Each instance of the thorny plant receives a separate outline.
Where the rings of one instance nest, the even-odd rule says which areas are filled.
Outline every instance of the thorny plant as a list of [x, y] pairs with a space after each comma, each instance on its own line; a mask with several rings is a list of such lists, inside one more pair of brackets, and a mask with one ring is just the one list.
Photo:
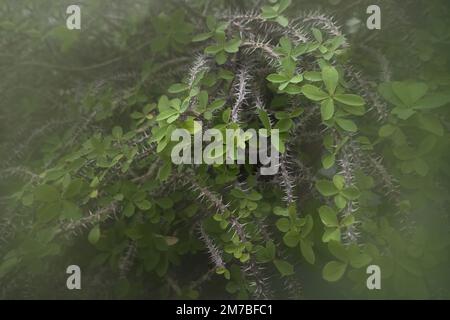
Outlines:
[[[0, 265], [0, 280], [5, 282], [20, 270], [29, 270], [38, 275], [52, 266], [53, 256], [76, 251], [70, 247], [84, 234], [96, 252], [86, 251], [91, 269], [112, 267], [108, 273], [117, 274], [117, 296], [157, 295], [195, 298], [202, 295], [202, 288], [214, 279], [236, 298], [301, 298], [306, 264], [321, 265], [323, 279], [334, 283], [346, 274], [358, 288], [365, 285], [365, 267], [374, 263], [391, 270], [396, 263], [398, 249], [416, 242], [414, 220], [409, 214], [410, 204], [403, 196], [398, 183], [385, 167], [376, 147], [378, 136], [359, 128], [368, 122], [379, 122], [381, 139], [401, 130], [391, 118], [388, 105], [368, 81], [345, 59], [350, 46], [340, 27], [327, 15], [315, 12], [290, 20], [283, 16], [291, 1], [281, 0], [258, 11], [207, 18], [205, 31], [192, 38], [198, 49], [190, 67], [179, 83], [172, 84], [157, 100], [140, 97], [135, 101], [130, 123], [112, 127], [111, 132], [96, 129], [77, 147], [76, 137], [58, 151], [59, 156], [42, 164], [41, 171], [35, 173], [24, 167], [6, 168], [0, 175], [22, 175], [27, 183], [12, 199], [21, 212], [31, 211], [33, 216], [23, 219], [27, 232], [18, 234], [11, 249], [5, 254]], [[172, 130], [185, 127], [192, 135], [197, 130], [196, 121], [201, 121], [205, 127], [222, 130], [260, 128], [280, 130], [280, 162], [277, 176], [259, 176], [257, 165], [173, 165], [170, 160]], [[412, 115], [405, 108], [407, 103], [417, 105], [419, 98], [414, 101], [394, 83], [392, 89], [387, 83], [380, 92], [387, 100], [397, 106], [392, 112], [404, 120]], [[424, 171], [421, 155], [425, 155], [429, 140], [420, 145], [419, 161], [404, 152], [405, 172]], [[393, 270], [385, 277], [404, 277], [411, 268]], [[176, 38], [159, 45], [176, 48], [185, 42]], [[97, 95], [104, 95], [99, 84], [92, 88]], [[160, 283], [163, 293], [152, 286], [147, 282]], [[424, 118], [419, 104], [413, 111]], [[206, 269], [203, 261], [206, 252], [210, 262]], [[41, 265], [31, 263], [45, 258]], [[183, 57], [174, 64], [187, 60]]]

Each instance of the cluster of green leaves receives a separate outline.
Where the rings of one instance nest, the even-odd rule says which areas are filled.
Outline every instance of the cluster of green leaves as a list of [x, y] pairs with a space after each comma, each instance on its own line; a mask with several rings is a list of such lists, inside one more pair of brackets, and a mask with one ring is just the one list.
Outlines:
[[[25, 274], [41, 281], [43, 287], [66, 281], [59, 277], [50, 281], [48, 274], [61, 275], [68, 264], [80, 263], [84, 276], [101, 274], [114, 286], [112, 291], [101, 286], [81, 293], [93, 297], [111, 291], [111, 297], [197, 298], [203, 295], [196, 285], [198, 279], [212, 278], [213, 295], [223, 297], [225, 290], [231, 297], [252, 298], [256, 290], [252, 266], [262, 267], [273, 280], [298, 280], [300, 267], [303, 279], [322, 270], [322, 277], [329, 282], [350, 280], [357, 294], [384, 297], [430, 297], [437, 279], [447, 279], [442, 267], [448, 264], [448, 238], [443, 208], [449, 208], [444, 189], [448, 186], [448, 113], [450, 81], [427, 76], [425, 71], [415, 80], [381, 83], [378, 89], [388, 106], [388, 120], [381, 124], [372, 120], [372, 101], [364, 99], [346, 81], [341, 61], [345, 60], [344, 37], [328, 33], [326, 29], [310, 28], [310, 41], [298, 44], [285, 35], [270, 39], [278, 58], [276, 69], [271, 65], [262, 84], [269, 98], [264, 109], [245, 111], [248, 121], [239, 123], [232, 122], [232, 97], [222, 96], [235, 86], [239, 72], [234, 63], [244, 55], [245, 31], [211, 16], [206, 19], [206, 32], [193, 33], [194, 18], [166, 4], [172, 13], [151, 17], [152, 40], [148, 48], [153, 56], [142, 63], [141, 56], [128, 60], [142, 72], [140, 81], [120, 93], [119, 103], [113, 85], [87, 92], [82, 100], [69, 100], [70, 104], [82, 105], [78, 109], [96, 113], [91, 129], [72, 142], [76, 128], [46, 138], [39, 157], [26, 163], [37, 173], [14, 191], [7, 209], [21, 214], [14, 239], [0, 249], [0, 279], [7, 289]], [[303, 117], [307, 108], [318, 110], [318, 122], [312, 124], [325, 132], [318, 157], [308, 149], [289, 149], [298, 160], [307, 160], [316, 172], [314, 191], [295, 203], [285, 203], [282, 187], [256, 178], [255, 166], [223, 165], [186, 167], [173, 165], [169, 157], [174, 143], [170, 138], [174, 128], [186, 128], [192, 135], [200, 130], [199, 121], [218, 130], [260, 128], [280, 130], [279, 152], [285, 153], [287, 144], [292, 143], [292, 130]], [[194, 74], [162, 83], [162, 90], [154, 83], [165, 77], [155, 71], [171, 58], [190, 54], [187, 48], [200, 46], [215, 60]], [[351, 183], [339, 171], [340, 161], [350, 145], [357, 145], [363, 156], [384, 155], [387, 177], [376, 171], [355, 168]], [[80, 55], [76, 48], [83, 35], [56, 28], [47, 35], [65, 58]], [[290, 25], [286, 15], [291, 0], [280, 0], [263, 7], [257, 22], [284, 27]], [[211, 262], [206, 262], [207, 247], [192, 230], [199, 220], [216, 249], [224, 265], [212, 265], [217, 277], [210, 277]], [[383, 292], [366, 292], [366, 268], [369, 264], [380, 265], [382, 272]], [[142, 41], [142, 36], [128, 30], [105, 41], [122, 53], [136, 37]], [[405, 233], [396, 214], [413, 213], [419, 225]], [[347, 242], [344, 237], [353, 227], [363, 234], [357, 242]], [[434, 50], [419, 48], [421, 60], [427, 55], [446, 55]], [[387, 190], [386, 177], [399, 182], [399, 189]], [[250, 136], [236, 136], [239, 147], [249, 144]], [[20, 30], [2, 23], [2, 27], [22, 36]], [[70, 295], [66, 292], [46, 292], [43, 296]], [[131, 270], [123, 269], [129, 262]]]
[[281, 25], [281, 26], [285, 27], [287, 26], [289, 22], [287, 18], [283, 15], [282, 14], [290, 5], [291, 4], [291, 0], [282, 0], [278, 2], [275, 0], [273, 0], [274, 5], [270, 6], [270, 5], [262, 7], [262, 18], [263, 18], [270, 21], [271, 20], [275, 21]]

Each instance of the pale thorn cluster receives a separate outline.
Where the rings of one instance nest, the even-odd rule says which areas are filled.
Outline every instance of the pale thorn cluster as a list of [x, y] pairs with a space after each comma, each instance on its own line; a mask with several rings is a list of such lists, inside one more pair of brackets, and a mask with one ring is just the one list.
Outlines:
[[208, 235], [205, 231], [203, 226], [201, 222], [200, 221], [197, 225], [197, 229], [199, 234], [199, 238], [205, 245], [209, 254], [211, 260], [216, 268], [224, 268], [225, 264], [222, 257], [222, 252]]
[[250, 76], [246, 68], [247, 67], [242, 67], [238, 72], [237, 76], [237, 80], [235, 84], [234, 91], [235, 102], [234, 102], [231, 113], [231, 121], [234, 123], [238, 123], [240, 120], [240, 114], [243, 104], [245, 103], [249, 93], [250, 93], [249, 86]]

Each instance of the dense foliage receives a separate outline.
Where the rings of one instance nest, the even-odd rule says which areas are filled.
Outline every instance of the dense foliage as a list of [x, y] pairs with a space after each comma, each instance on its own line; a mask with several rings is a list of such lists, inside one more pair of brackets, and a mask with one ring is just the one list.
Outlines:
[[[0, 4], [1, 131], [0, 296], [4, 298], [295, 298], [449, 298], [449, 158], [450, 50], [449, 9], [445, 1], [382, 2], [382, 30], [372, 31], [365, 29], [366, 10], [373, 1], [250, 1], [82, 1], [82, 31], [67, 30], [65, 24], [66, 1], [41, 1], [5, 1]], [[171, 134], [177, 127], [196, 133], [199, 120], [205, 128], [228, 129], [280, 129], [278, 149], [281, 153], [279, 170], [275, 176], [259, 175], [259, 165], [173, 165]], [[66, 289], [66, 267], [74, 263], [82, 268], [82, 291]], [[382, 290], [367, 290], [367, 265], [379, 265], [382, 273]], [[239, 140], [248, 145], [248, 135]]]

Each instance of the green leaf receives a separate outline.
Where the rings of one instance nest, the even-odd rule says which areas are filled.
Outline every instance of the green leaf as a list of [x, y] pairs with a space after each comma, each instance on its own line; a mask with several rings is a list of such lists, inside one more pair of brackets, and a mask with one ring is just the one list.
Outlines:
[[298, 244], [300, 240], [300, 235], [298, 232], [292, 231], [288, 231], [283, 237], [283, 241], [286, 245], [287, 246], [292, 248], [298, 245]]
[[195, 42], [200, 42], [208, 39], [212, 37], [212, 33], [208, 32], [210, 33], [202, 33], [197, 35], [193, 37], [192, 41]]
[[404, 106], [402, 102], [396, 95], [392, 89], [392, 87], [391, 83], [381, 83], [378, 87], [378, 91], [383, 97], [384, 98], [391, 103], [396, 106]]
[[350, 257], [350, 263], [353, 268], [361, 268], [368, 265], [372, 260], [372, 257], [369, 255], [365, 253], [359, 253], [359, 252], [356, 254], [352, 254]]
[[224, 50], [229, 53], [235, 53], [239, 51], [239, 48], [241, 43], [241, 39], [237, 38], [233, 38], [235, 39], [230, 40], [225, 46]]
[[231, 113], [231, 109], [229, 108], [228, 108], [224, 110], [222, 114], [222, 119], [224, 123], [228, 123], [230, 118]]
[[389, 124], [385, 124], [387, 125], [383, 125], [379, 130], [378, 133], [380, 137], [388, 137], [394, 133], [397, 128], [396, 126]]
[[299, 82], [303, 81], [303, 76], [302, 74], [298, 74], [296, 75], [290, 79], [290, 82], [296, 84], [301, 83]]
[[275, 261], [274, 259], [274, 264], [282, 276], [288, 276], [294, 274], [294, 269], [292, 265], [288, 262], [283, 260], [276, 259]]
[[34, 191], [34, 196], [35, 200], [43, 202], [54, 202], [58, 200], [60, 195], [58, 190], [53, 186], [49, 185], [39, 185]]
[[407, 106], [411, 106], [426, 94], [428, 90], [428, 86], [424, 83], [416, 82], [412, 83], [402, 82], [392, 82], [392, 89], [396, 96]]
[[280, 134], [281, 133], [284, 132], [288, 132], [293, 125], [293, 121], [290, 119], [281, 119], [280, 122], [279, 120], [275, 126], [275, 129], [279, 129]]
[[280, 15], [276, 17], [275, 21], [283, 27], [287, 27], [289, 23], [288, 19], [282, 15]]
[[412, 109], [410, 109], [403, 107], [397, 107], [391, 110], [392, 114], [396, 115], [399, 118], [403, 120], [406, 120], [416, 113], [416, 111]]
[[322, 76], [320, 72], [313, 71], [309, 71], [304, 73], [304, 78], [309, 81], [315, 82], [322, 81]]
[[274, 214], [278, 216], [284, 216], [288, 217], [289, 215], [288, 210], [285, 208], [280, 207], [276, 206], [275, 206], [273, 210]]
[[209, 15], [206, 20], [206, 24], [209, 30], [214, 31], [216, 29], [217, 25], [217, 21], [215, 17], [211, 15]]
[[267, 130], [270, 130], [271, 126], [270, 121], [270, 119], [266, 111], [259, 109], [258, 111], [258, 115], [261, 122]]
[[337, 261], [332, 261], [328, 263], [327, 263], [323, 269], [322, 274], [323, 278], [328, 281], [330, 282], [334, 282], [339, 280], [340, 279], [341, 279], [345, 272], [348, 264]]
[[332, 99], [330, 98], [326, 99], [321, 102], [321, 112], [322, 120], [325, 121], [326, 121], [332, 118], [334, 114], [334, 103]]
[[332, 66], [325, 66], [322, 70], [322, 78], [324, 82], [329, 94], [332, 95], [334, 94], [337, 86], [338, 85], [339, 77], [338, 71]]
[[321, 43], [323, 41], [323, 37], [321, 32], [320, 30], [316, 28], [312, 28], [311, 30], [312, 30], [313, 35], [317, 42]]
[[274, 243], [271, 241], [267, 242], [267, 243], [266, 247], [260, 246], [256, 246], [256, 258], [258, 262], [265, 263], [272, 261], [275, 257], [276, 249]]
[[69, 201], [62, 201], [62, 210], [61, 217], [63, 217], [67, 219], [71, 219], [76, 220], [81, 218], [82, 216], [82, 212], [80, 208], [75, 204]]
[[170, 86], [168, 90], [169, 93], [177, 93], [185, 91], [189, 89], [189, 86], [186, 84], [182, 83], [178, 83]]
[[342, 195], [346, 197], [347, 199], [351, 200], [355, 200], [359, 198], [360, 194], [359, 190], [356, 187], [352, 186], [347, 188], [342, 191]]
[[336, 188], [332, 182], [325, 180], [318, 180], [316, 183], [316, 187], [317, 189], [322, 195], [327, 196], [332, 196], [338, 193], [338, 189]]
[[355, 132], [357, 131], [357, 127], [355, 123], [352, 120], [340, 118], [337, 118], [336, 121], [337, 124], [343, 129], [350, 132]]
[[414, 165], [414, 170], [421, 176], [426, 176], [429, 170], [429, 166], [427, 164], [423, 159], [419, 158], [418, 158], [414, 160], [413, 167]]
[[157, 199], [155, 200], [160, 207], [164, 209], [168, 209], [172, 208], [174, 204], [173, 200], [169, 197], [162, 197], [164, 198]]
[[360, 116], [364, 115], [366, 113], [366, 109], [364, 105], [360, 106], [355, 106], [341, 105], [342, 109], [346, 112], [353, 115]]
[[363, 106], [365, 103], [364, 99], [361, 97], [357, 95], [351, 94], [336, 94], [335, 96], [334, 94], [334, 99], [341, 103], [351, 106]]
[[112, 130], [112, 136], [116, 139], [121, 139], [121, 138], [123, 135], [123, 131], [121, 127], [119, 126], [115, 126]]
[[352, 215], [347, 215], [346, 217], [342, 219], [341, 224], [342, 226], [346, 226], [347, 227], [353, 225], [355, 222], [355, 217]]
[[302, 87], [302, 93], [309, 99], [315, 101], [320, 101], [325, 99], [329, 97], [329, 95], [325, 92], [319, 88], [315, 86], [307, 84]]
[[341, 175], [338, 174], [333, 176], [333, 183], [335, 187], [339, 190], [342, 190], [345, 184], [345, 178]]
[[161, 112], [157, 117], [156, 120], [159, 121], [165, 120], [170, 118], [174, 116], [179, 114], [177, 110], [171, 109]]
[[290, 223], [289, 219], [285, 218], [279, 218], [276, 223], [276, 227], [282, 232], [288, 232], [290, 228]]
[[44, 224], [49, 222], [53, 220], [57, 217], [58, 217], [61, 212], [61, 207], [59, 202], [55, 202], [47, 204], [37, 210], [37, 218], [38, 222]]
[[424, 130], [428, 131], [434, 134], [439, 136], [443, 136], [444, 132], [444, 129], [439, 118], [437, 116], [425, 114], [421, 114], [423, 115], [418, 115], [418, 119], [419, 127]]
[[334, 197], [334, 202], [337, 208], [339, 209], [343, 209], [347, 205], [347, 201], [346, 198], [339, 194]]
[[291, 0], [281, 0], [279, 3], [278, 12], [279, 14], [285, 11], [291, 4]]
[[216, 62], [219, 66], [220, 65], [224, 64], [227, 60], [227, 55], [225, 51], [220, 51], [215, 57]]
[[170, 176], [172, 169], [172, 162], [168, 161], [160, 168], [160, 169], [158, 172], [158, 179], [161, 181], [165, 181]]
[[314, 222], [312, 217], [309, 213], [304, 219], [305, 219], [305, 224], [302, 226], [300, 235], [303, 239], [307, 237], [312, 230], [313, 228]]
[[442, 94], [436, 93], [434, 94], [425, 96], [425, 97], [416, 102], [413, 106], [414, 109], [420, 109], [424, 110], [437, 108], [441, 107], [450, 103], [450, 94]]
[[180, 115], [178, 112], [177, 114], [173, 115], [166, 120], [168, 124], [172, 123], [178, 119]]
[[346, 248], [342, 244], [337, 241], [332, 240], [334, 241], [328, 241], [328, 248], [331, 253], [332, 254], [341, 261], [347, 263], [349, 259], [348, 254]]
[[286, 88], [282, 91], [292, 95], [296, 95], [301, 93], [302, 92], [302, 88], [300, 86], [291, 84], [288, 84]]
[[139, 201], [135, 203], [137, 207], [141, 210], [146, 211], [144, 210], [149, 210], [152, 206], [151, 202], [147, 200], [144, 199], [144, 200]]
[[326, 227], [325, 231], [322, 237], [322, 241], [326, 243], [330, 241], [337, 241], [339, 242], [341, 238], [341, 235], [340, 228], [336, 227]]
[[328, 169], [332, 167], [334, 165], [335, 161], [335, 155], [331, 153], [330, 153], [326, 155], [322, 158], [322, 164], [324, 169]]
[[205, 48], [205, 53], [208, 54], [215, 55], [222, 51], [223, 50], [223, 46], [221, 45], [213, 45]]
[[285, 36], [284, 36], [280, 38], [279, 43], [281, 47], [284, 51], [286, 53], [287, 53], [291, 52], [292, 48], [292, 44], [289, 38]]
[[278, 15], [278, 13], [273, 7], [269, 6], [263, 6], [262, 9], [262, 17], [265, 19], [272, 19], [277, 17]]
[[88, 240], [91, 244], [95, 245], [99, 240], [101, 235], [101, 232], [99, 227], [98, 225], [94, 227], [90, 230], [90, 231], [88, 235]]
[[320, 218], [324, 225], [328, 227], [335, 227], [339, 226], [339, 222], [338, 221], [336, 212], [331, 208], [327, 206], [322, 206], [318, 209]]
[[269, 256], [272, 261], [275, 258], [276, 254], [276, 247], [273, 241], [271, 240], [269, 240], [266, 245], [266, 249]]
[[266, 77], [267, 80], [273, 83], [281, 83], [285, 82], [289, 80], [289, 78], [284, 75], [280, 74], [271, 74]]
[[312, 248], [312, 242], [307, 240], [301, 240], [300, 242], [300, 246], [301, 252], [304, 257], [308, 263], [313, 264], [315, 263], [315, 256], [314, 252]]
[[123, 214], [125, 217], [129, 217], [133, 216], [135, 212], [135, 208], [133, 204], [133, 203], [130, 202], [124, 207]]

